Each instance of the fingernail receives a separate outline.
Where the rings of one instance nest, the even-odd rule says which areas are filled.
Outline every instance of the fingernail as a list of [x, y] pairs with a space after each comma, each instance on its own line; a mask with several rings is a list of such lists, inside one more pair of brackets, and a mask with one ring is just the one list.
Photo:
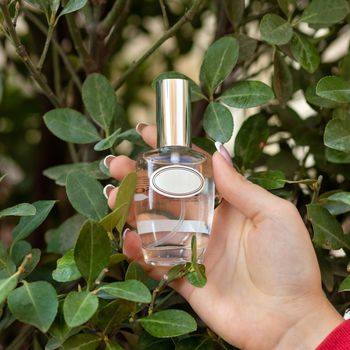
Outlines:
[[111, 162], [115, 157], [116, 156], [110, 155], [109, 155], [105, 157], [103, 161], [103, 162], [105, 166], [105, 167], [109, 168], [109, 166]]
[[127, 234], [130, 230], [131, 229], [127, 228], [123, 231], [123, 236], [122, 234], [123, 240], [124, 240]]
[[145, 127], [149, 125], [149, 124], [141, 122], [140, 122], [136, 125], [136, 129], [135, 127], [137, 133], [141, 135], [142, 131]]
[[107, 185], [103, 188], [103, 193], [106, 198], [107, 199], [108, 199], [110, 192], [116, 187], [110, 184], [109, 184]]
[[231, 157], [229, 153], [222, 143], [217, 141], [215, 142], [215, 146], [218, 151], [229, 164], [232, 165], [232, 162]]

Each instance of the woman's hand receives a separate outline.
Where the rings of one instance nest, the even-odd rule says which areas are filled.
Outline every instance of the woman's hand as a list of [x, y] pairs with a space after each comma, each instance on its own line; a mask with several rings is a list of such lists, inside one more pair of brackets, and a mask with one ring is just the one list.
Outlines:
[[[226, 150], [222, 145], [212, 158], [215, 184], [218, 191], [223, 196], [223, 201], [215, 211], [214, 221], [204, 263], [206, 267], [207, 283], [204, 288], [193, 287], [185, 279], [174, 282], [172, 286], [187, 300], [195, 311], [208, 326], [226, 341], [242, 349], [282, 349], [313, 349], [343, 320], [322, 293], [320, 273], [314, 250], [307, 230], [297, 210], [293, 204], [274, 195], [247, 180], [234, 170]], [[145, 264], [142, 255], [140, 239], [135, 231], [130, 231], [125, 234], [124, 252], [130, 259], [138, 261], [152, 278], [160, 279], [166, 271], [162, 268]], [[135, 162], [125, 156], [109, 157], [106, 162], [113, 177], [120, 180], [135, 168]], [[154, 148], [156, 143], [156, 127], [143, 125], [138, 128], [145, 142]], [[114, 204], [117, 188], [109, 191], [108, 201], [111, 208]]]

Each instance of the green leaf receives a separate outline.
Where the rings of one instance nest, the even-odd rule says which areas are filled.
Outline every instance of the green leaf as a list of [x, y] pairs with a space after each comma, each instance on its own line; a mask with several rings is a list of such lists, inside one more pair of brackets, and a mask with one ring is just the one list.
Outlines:
[[87, 76], [82, 88], [82, 96], [84, 104], [87, 110], [90, 115], [98, 125], [102, 127], [106, 134], [108, 135], [110, 130], [111, 124], [115, 115], [116, 111], [117, 100], [115, 92], [108, 79], [103, 75], [98, 73], [94, 73]]
[[125, 350], [118, 344], [109, 342], [108, 340], [106, 343], [106, 350]]
[[81, 230], [74, 251], [74, 257], [78, 268], [84, 278], [87, 282], [88, 286], [92, 285], [102, 270], [108, 263], [111, 250], [111, 244], [107, 233], [102, 226], [92, 221], [86, 221]]
[[274, 57], [274, 67], [273, 84], [273, 88], [280, 105], [285, 108], [287, 101], [292, 97], [293, 91], [293, 80], [292, 75], [287, 64], [286, 64], [285, 60], [276, 49]]
[[191, 336], [191, 337], [183, 339], [176, 343], [175, 350], [214, 350], [215, 348], [215, 343], [211, 338], [203, 336]]
[[79, 213], [90, 219], [97, 221], [101, 220], [108, 212], [107, 202], [103, 194], [103, 187], [98, 181], [88, 174], [81, 171], [74, 171], [69, 173], [67, 177], [66, 189], [68, 198], [74, 209]]
[[224, 92], [219, 98], [222, 102], [232, 107], [239, 108], [248, 108], [258, 106], [264, 104], [273, 98], [274, 96], [272, 89], [267, 85], [259, 81], [242, 81], [235, 84], [229, 89]]
[[40, 260], [41, 256], [41, 252], [40, 249], [35, 248], [30, 251], [31, 257], [26, 266], [24, 272], [20, 274], [20, 279], [23, 279], [30, 275], [38, 264]]
[[184, 311], [171, 309], [169, 310], [160, 311], [156, 313], [138, 320], [141, 324], [144, 329], [153, 336], [159, 338], [165, 338], [178, 336], [186, 334], [194, 331], [198, 328], [195, 319], [191, 315]]
[[310, 24], [324, 25], [327, 26], [337, 23], [341, 21], [346, 17], [349, 12], [349, 6], [346, 0], [312, 0], [309, 5], [304, 11], [300, 19], [300, 21], [306, 22]]
[[330, 148], [326, 147], [325, 153], [326, 159], [330, 162], [340, 164], [345, 164], [350, 163], [350, 152], [346, 152], [340, 151]]
[[324, 134], [324, 144], [328, 147], [341, 151], [346, 152], [350, 152], [350, 119], [343, 119], [337, 118], [329, 121], [326, 126]]
[[313, 242], [319, 246], [325, 249], [339, 249], [345, 247], [349, 249], [350, 247], [345, 240], [342, 228], [340, 224], [328, 211], [328, 210], [317, 204], [311, 204], [307, 206], [307, 210], [308, 218], [312, 224], [313, 230], [314, 231]]
[[80, 229], [83, 224], [87, 219], [77, 213], [62, 223], [59, 227], [50, 230], [46, 232], [45, 237], [47, 244], [46, 252], [53, 253], [64, 255], [68, 250], [73, 249], [79, 234]]
[[192, 265], [189, 269], [189, 271], [186, 276], [188, 282], [195, 286], [195, 287], [200, 288], [204, 287], [206, 285], [207, 279], [205, 273], [205, 266], [202, 264], [192, 263]]
[[119, 187], [116, 199], [116, 208], [99, 222], [105, 228], [107, 232], [111, 232], [115, 226], [120, 233], [121, 233], [126, 222], [129, 210], [130, 205], [133, 199], [136, 185], [136, 172], [130, 173], [124, 178]]
[[12, 291], [8, 297], [8, 305], [14, 317], [23, 322], [34, 326], [44, 333], [49, 329], [56, 316], [58, 307], [58, 301], [56, 292], [52, 285], [47, 282], [43, 281], [28, 283], [24, 281], [23, 286]]
[[263, 41], [264, 40], [271, 44], [276, 45], [283, 45], [288, 43], [291, 39], [293, 35], [293, 29], [289, 23], [281, 17], [275, 14], [265, 14], [260, 23], [260, 30]]
[[290, 44], [291, 51], [296, 61], [306, 70], [310, 73], [314, 73], [318, 67], [320, 63], [320, 57], [318, 52], [316, 48], [306, 36], [294, 33], [293, 37], [291, 41], [291, 46]]
[[238, 42], [235, 38], [231, 37], [223, 37], [212, 44], [208, 49], [205, 54], [200, 70], [200, 79], [210, 96], [214, 93], [215, 89], [232, 71], [237, 62], [239, 50]]
[[239, 55], [238, 60], [239, 62], [243, 62], [247, 60], [252, 57], [252, 56], [255, 52], [257, 47], [257, 40], [250, 37], [244, 34], [237, 34], [237, 39], [239, 43]]
[[141, 303], [151, 303], [151, 295], [147, 287], [143, 283], [136, 280], [129, 279], [125, 281], [106, 284], [99, 288], [99, 290], [104, 292], [113, 297]]
[[125, 280], [136, 280], [140, 281], [144, 283], [147, 277], [141, 265], [135, 261], [132, 261], [129, 265], [125, 275]]
[[5, 279], [0, 279], [0, 303], [3, 303], [12, 290], [16, 288], [18, 281], [18, 275], [13, 275]]
[[257, 114], [250, 117], [244, 121], [237, 135], [235, 142], [235, 151], [234, 151], [236, 163], [240, 166], [248, 167], [256, 161], [260, 156], [264, 147], [266, 142], [269, 135], [269, 130], [265, 116], [261, 114]]
[[350, 291], [350, 276], [347, 276], [341, 283], [338, 290], [340, 292], [346, 291]]
[[188, 81], [190, 92], [191, 101], [193, 102], [201, 100], [206, 98], [203, 94], [200, 88], [192, 79], [181, 73], [173, 71], [167, 71], [169, 72], [164, 72], [158, 75], [152, 82], [152, 87], [155, 88], [156, 84], [157, 81], [165, 79], [184, 79], [188, 80]]
[[170, 339], [162, 339], [153, 337], [148, 333], [144, 331], [143, 330], [139, 337], [137, 345], [136, 350], [166, 350], [173, 349], [174, 344], [172, 340]]
[[278, 170], [266, 170], [268, 171], [264, 171], [255, 173], [247, 178], [251, 181], [268, 190], [283, 188], [285, 184], [285, 176], [283, 172]]
[[64, 317], [66, 322], [68, 326], [72, 327], [76, 327], [83, 324], [89, 320], [93, 316], [96, 311], [98, 307], [99, 302], [97, 296], [88, 291], [84, 291], [80, 292], [72, 291], [66, 297], [64, 301], [63, 308]]
[[210, 137], [216, 141], [223, 143], [227, 142], [231, 138], [233, 130], [233, 118], [230, 110], [219, 102], [211, 102], [207, 107], [204, 114], [203, 121], [203, 127], [206, 132]]
[[59, 259], [57, 261], [57, 268], [53, 271], [52, 275], [53, 279], [59, 282], [68, 282], [77, 280], [82, 277], [81, 276], [74, 259], [74, 250], [72, 249], [68, 251], [67, 250], [66, 254]]
[[41, 225], [48, 215], [56, 202], [52, 200], [44, 200], [38, 201], [33, 203], [33, 205], [36, 209], [36, 214], [32, 216], [27, 216], [21, 218], [18, 224], [14, 229], [12, 235], [13, 235], [12, 248], [16, 242], [29, 236], [35, 229]]
[[0, 211], [0, 218], [6, 216], [30, 216], [35, 215], [36, 211], [36, 209], [33, 205], [26, 203], [22, 203], [17, 205], [4, 209]]
[[327, 197], [328, 200], [340, 202], [349, 206], [350, 206], [350, 192], [337, 192]]
[[79, 144], [85, 144], [99, 141], [101, 138], [98, 133], [94, 125], [83, 115], [79, 112], [69, 108], [57, 108], [59, 109], [54, 109], [46, 113], [43, 118], [46, 126], [55, 136], [67, 142]]
[[77, 11], [84, 7], [86, 5], [87, 1], [88, 0], [69, 0], [64, 7], [62, 11], [59, 16], [60, 16]]
[[309, 85], [306, 90], [305, 93], [305, 97], [308, 103], [323, 108], [335, 108], [339, 106], [339, 104], [338, 103], [328, 99], [321, 97], [320, 96], [316, 94], [316, 86], [314, 85]]
[[287, 17], [293, 13], [296, 7], [296, 0], [277, 0], [279, 6], [283, 12]]
[[216, 152], [216, 149], [215, 144], [211, 139], [204, 137], [193, 137], [192, 140], [192, 144], [194, 144], [206, 152], [212, 155], [212, 154]]
[[62, 345], [63, 350], [93, 350], [97, 349], [102, 339], [98, 336], [93, 334], [76, 334], [65, 341]]
[[334, 76], [328, 76], [323, 78], [317, 83], [316, 90], [316, 94], [321, 97], [337, 102], [342, 103], [350, 103], [350, 82], [344, 80], [344, 79]]
[[9, 256], [5, 247], [1, 241], [0, 242], [0, 279], [4, 279], [11, 276], [11, 275], [15, 273], [16, 270], [16, 266]]
[[17, 266], [22, 262], [24, 257], [31, 251], [32, 247], [30, 243], [24, 240], [19, 240], [21, 241], [17, 241], [11, 248], [11, 257], [14, 262]]
[[120, 134], [121, 130], [120, 128], [115, 131], [108, 137], [100, 141], [96, 144], [95, 143], [94, 150], [97, 151], [103, 151], [113, 147], [117, 142], [118, 140], [118, 135]]
[[50, 9], [50, 6], [49, 1], [45, 0], [26, 0], [26, 2], [28, 2], [35, 6], [39, 7], [40, 10], [45, 13], [45, 14], [47, 17]]
[[230, 21], [235, 29], [238, 27], [242, 19], [244, 13], [245, 7], [245, 0], [224, 0], [224, 4], [227, 17]]
[[73, 171], [81, 171], [92, 176], [97, 179], [106, 179], [110, 177], [105, 174], [100, 170], [99, 165], [99, 160], [89, 163], [81, 162], [83, 163], [64, 164], [51, 167], [44, 170], [43, 174], [47, 177], [55, 181], [57, 185], [65, 186], [68, 174]]

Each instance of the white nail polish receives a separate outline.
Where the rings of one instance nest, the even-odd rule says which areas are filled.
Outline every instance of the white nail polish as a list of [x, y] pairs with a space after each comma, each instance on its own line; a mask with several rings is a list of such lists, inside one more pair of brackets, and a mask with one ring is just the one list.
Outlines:
[[222, 145], [222, 143], [218, 141], [216, 141], [215, 144], [215, 146], [218, 152], [220, 152], [220, 149]]
[[131, 231], [129, 228], [127, 228], [123, 231], [122, 238], [123, 236], [123, 240], [124, 240], [128, 232]]
[[116, 157], [112, 155], [109, 155], [105, 157], [103, 161], [103, 165], [104, 164], [106, 168], [109, 168], [108, 163], [108, 161], [107, 163], [108, 159], [112, 159]]
[[108, 199], [110, 191], [114, 189], [116, 187], [110, 184], [109, 184], [107, 185], [103, 188], [103, 193], [106, 198], [107, 199]]
[[145, 127], [149, 125], [149, 124], [143, 122], [139, 122], [136, 126], [135, 128], [137, 133], [140, 135], [142, 134], [142, 131]]

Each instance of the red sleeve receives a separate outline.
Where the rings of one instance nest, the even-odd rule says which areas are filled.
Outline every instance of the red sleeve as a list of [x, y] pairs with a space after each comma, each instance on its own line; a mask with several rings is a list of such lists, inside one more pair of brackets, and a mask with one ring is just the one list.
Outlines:
[[343, 322], [330, 333], [317, 348], [316, 350], [350, 350], [350, 320], [347, 320]]

